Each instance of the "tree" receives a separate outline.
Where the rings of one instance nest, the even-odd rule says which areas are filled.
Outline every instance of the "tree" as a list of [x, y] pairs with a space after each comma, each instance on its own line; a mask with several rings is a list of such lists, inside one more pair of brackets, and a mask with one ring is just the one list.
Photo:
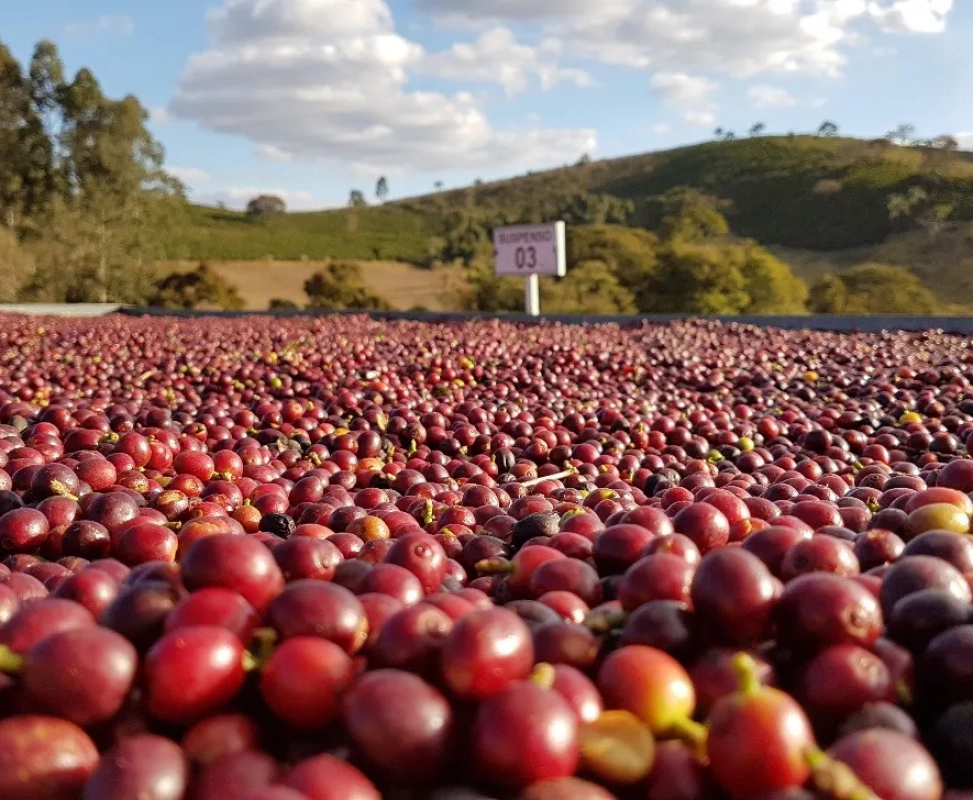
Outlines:
[[179, 309], [216, 308], [224, 310], [240, 310], [245, 305], [236, 288], [205, 262], [201, 262], [195, 271], [180, 273], [172, 273], [159, 281], [150, 300], [151, 305], [166, 308]]
[[34, 267], [33, 260], [20, 244], [14, 232], [4, 227], [0, 227], [0, 302], [7, 303], [16, 301], [19, 297], [19, 289], [29, 277]]
[[618, 278], [607, 264], [598, 260], [590, 260], [573, 266], [564, 279], [555, 283], [548, 288], [544, 298], [546, 307], [553, 311], [570, 314], [630, 314], [637, 311], [636, 299], [631, 292], [622, 285]]
[[825, 120], [827, 121], [823, 121], [817, 130], [817, 136], [828, 137], [832, 137], [837, 135], [839, 131], [838, 127], [835, 123]]
[[31, 153], [32, 179], [26, 188], [27, 192], [26, 205], [31, 209], [30, 213], [35, 214], [50, 207], [56, 197], [67, 197], [68, 189], [63, 170], [64, 150], [62, 131], [64, 120], [64, 95], [66, 88], [63, 64], [55, 44], [48, 40], [42, 40], [36, 45], [28, 69], [30, 94], [36, 120], [36, 129]]
[[898, 125], [886, 134], [885, 138], [892, 143], [905, 146], [914, 142], [916, 129], [914, 125], [910, 123], [903, 123]]
[[105, 96], [92, 72], [83, 67], [67, 82], [56, 46], [44, 40], [37, 44], [26, 73], [0, 45], [0, 224], [13, 228], [34, 267], [23, 287], [25, 298], [58, 301], [98, 301], [143, 302], [154, 287], [154, 262], [163, 256], [169, 231], [187, 205], [180, 184], [163, 171], [163, 150], [146, 129], [148, 114], [133, 95], [117, 100]]
[[376, 183], [375, 193], [377, 198], [380, 202], [384, 202], [389, 192], [389, 187], [387, 179], [385, 176], [380, 176]]
[[793, 273], [790, 267], [753, 241], [745, 242], [725, 248], [728, 262], [733, 262], [738, 265], [745, 282], [745, 290], [749, 298], [743, 312], [753, 314], [805, 314], [808, 295], [808, 286]]
[[17, 225], [24, 211], [25, 185], [28, 175], [30, 156], [28, 143], [24, 135], [26, 117], [33, 112], [28, 87], [19, 64], [6, 47], [0, 44], [0, 225], [12, 230]]
[[887, 203], [888, 214], [891, 220], [902, 219], [910, 220], [925, 229], [931, 239], [936, 238], [943, 230], [954, 211], [953, 203], [937, 202], [921, 186], [913, 186], [905, 193], [894, 193], [888, 196]]
[[444, 185], [443, 181], [439, 180], [438, 180], [434, 183], [434, 187], [437, 192], [443, 191], [442, 190], [444, 186]]
[[270, 299], [268, 306], [268, 310], [274, 311], [285, 310], [298, 310], [299, 308], [298, 304], [291, 300], [282, 298], [275, 298]]
[[284, 200], [276, 195], [263, 194], [253, 198], [247, 203], [246, 210], [248, 217], [256, 219], [280, 215], [286, 213], [286, 204]]
[[658, 260], [651, 293], [651, 311], [666, 313], [723, 314], [743, 313], [749, 303], [746, 279], [738, 265], [728, 265], [724, 248], [712, 245], [692, 243], [676, 240], [659, 247]]
[[367, 201], [363, 192], [358, 189], [352, 189], [349, 198], [349, 206], [354, 207], [363, 207], [367, 205]]
[[717, 238], [728, 235], [731, 229], [721, 211], [729, 209], [729, 203], [695, 189], [684, 187], [678, 187], [668, 191], [659, 197], [661, 219], [658, 226], [660, 236], [664, 239], [683, 239], [689, 241]]
[[360, 267], [357, 263], [346, 261], [334, 261], [310, 277], [303, 285], [309, 300], [308, 307], [313, 309], [336, 310], [352, 309], [357, 310], [386, 310], [391, 307], [386, 300], [370, 290], [364, 280]]
[[812, 285], [809, 296], [809, 308], [813, 313], [834, 314], [911, 314], [916, 315], [936, 313], [939, 309], [939, 304], [934, 294], [912, 272], [905, 268], [881, 264], [867, 263], [821, 278]]
[[570, 273], [576, 264], [595, 261], [605, 264], [621, 285], [633, 295], [638, 310], [647, 312], [651, 308], [659, 240], [657, 236], [645, 230], [618, 225], [577, 226], [568, 230], [567, 257]]
[[499, 278], [495, 276], [492, 265], [487, 259], [476, 259], [464, 271], [468, 287], [460, 298], [460, 306], [466, 310], [522, 312], [524, 306], [524, 290], [523, 281], [517, 278]]
[[757, 137], [763, 134], [766, 129], [765, 123], [761, 122], [756, 122], [749, 130], [749, 136], [753, 137]]

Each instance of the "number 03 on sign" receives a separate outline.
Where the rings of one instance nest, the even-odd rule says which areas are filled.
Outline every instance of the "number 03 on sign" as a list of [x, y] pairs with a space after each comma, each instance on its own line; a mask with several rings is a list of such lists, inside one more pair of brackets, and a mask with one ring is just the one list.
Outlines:
[[565, 226], [563, 221], [533, 225], [517, 225], [494, 228], [493, 235], [495, 255], [495, 274], [500, 277], [522, 276], [526, 279], [525, 288], [525, 309], [528, 314], [539, 315], [539, 288], [538, 275], [564, 276], [566, 272]]

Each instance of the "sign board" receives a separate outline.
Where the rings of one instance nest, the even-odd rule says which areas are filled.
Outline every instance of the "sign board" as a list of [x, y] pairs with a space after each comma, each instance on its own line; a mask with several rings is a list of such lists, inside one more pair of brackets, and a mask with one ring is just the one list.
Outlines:
[[495, 255], [495, 275], [500, 276], [525, 276], [536, 275], [565, 276], [566, 269], [565, 225], [563, 221], [534, 225], [517, 225], [498, 227], [494, 229], [493, 236]]

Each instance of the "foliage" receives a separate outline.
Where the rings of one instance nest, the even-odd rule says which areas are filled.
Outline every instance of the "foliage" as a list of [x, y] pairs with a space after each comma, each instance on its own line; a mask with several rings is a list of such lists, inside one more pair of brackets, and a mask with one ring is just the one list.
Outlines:
[[[499, 278], [494, 275], [492, 264], [485, 260], [476, 260], [467, 267], [466, 274], [468, 288], [464, 295], [459, 298], [461, 308], [465, 310], [500, 311], [522, 311], [524, 307], [524, 282], [517, 278]], [[542, 298], [544, 286], [541, 286]]]
[[622, 285], [617, 276], [606, 263], [598, 260], [591, 260], [575, 264], [565, 278], [550, 285], [543, 297], [544, 308], [561, 313], [572, 314], [630, 314], [638, 311], [634, 295]]
[[116, 100], [105, 96], [93, 72], [83, 67], [69, 80], [53, 42], [39, 42], [25, 71], [0, 44], [0, 224], [15, 234], [33, 267], [23, 284], [22, 297], [54, 301], [143, 302], [153, 289], [154, 261], [164, 255], [163, 242], [172, 225], [184, 224], [179, 212], [187, 207], [181, 186], [162, 169], [163, 151], [147, 130], [148, 113], [133, 95]]
[[268, 310], [295, 310], [299, 309], [298, 304], [288, 299], [282, 298], [273, 298], [269, 301]]
[[650, 308], [645, 310], [667, 313], [685, 312], [703, 314], [723, 314], [742, 313], [748, 307], [749, 297], [746, 291], [746, 281], [738, 265], [727, 263], [725, 249], [711, 245], [677, 241], [667, 243], [659, 250]]
[[263, 194], [253, 198], [247, 203], [246, 211], [247, 216], [253, 218], [263, 218], [280, 215], [286, 213], [286, 204], [284, 200], [276, 195]]
[[863, 264], [848, 270], [823, 277], [811, 285], [808, 304], [810, 310], [815, 313], [836, 314], [912, 314], [916, 315], [936, 313], [940, 307], [933, 293], [913, 274], [905, 268], [879, 264]]
[[225, 310], [238, 310], [243, 308], [244, 304], [236, 288], [225, 280], [220, 274], [203, 261], [194, 271], [170, 274], [156, 284], [155, 292], [150, 296], [150, 305], [164, 308], [183, 309], [214, 308]]
[[808, 286], [792, 272], [791, 268], [754, 242], [746, 241], [740, 244], [724, 247], [724, 252], [728, 261], [738, 266], [745, 280], [745, 290], [749, 299], [743, 311], [749, 314], [799, 314], [805, 312], [808, 293]]
[[655, 272], [657, 255], [658, 237], [647, 231], [615, 225], [596, 226], [586, 226], [569, 229], [567, 247], [568, 264], [572, 267], [580, 263], [596, 261], [607, 265], [620, 284], [633, 296], [637, 309], [644, 310], [651, 305], [652, 282]]
[[33, 260], [20, 244], [12, 231], [0, 226], [0, 302], [9, 303], [17, 300], [20, 287], [33, 271]]
[[349, 206], [355, 208], [363, 207], [367, 205], [367, 201], [363, 192], [358, 189], [352, 189], [349, 196]]
[[390, 304], [368, 288], [358, 264], [346, 261], [334, 261], [308, 279], [303, 286], [309, 300], [308, 308], [338, 310], [352, 309], [359, 310], [387, 310], [391, 308]]

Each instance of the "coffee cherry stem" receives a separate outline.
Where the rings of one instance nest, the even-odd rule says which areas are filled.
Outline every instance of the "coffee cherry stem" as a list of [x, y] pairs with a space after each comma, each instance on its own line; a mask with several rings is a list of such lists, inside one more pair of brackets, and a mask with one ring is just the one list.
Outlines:
[[278, 639], [276, 631], [272, 628], [258, 628], [253, 635], [253, 641], [250, 647], [244, 654], [244, 669], [249, 672], [261, 669], [273, 653]]
[[577, 470], [572, 467], [572, 468], [556, 473], [526, 480], [519, 483], [521, 485], [527, 488], [549, 480], [558, 480], [576, 474]]
[[707, 762], [706, 745], [708, 730], [705, 725], [686, 717], [676, 721], [667, 729], [666, 734], [682, 741], [692, 749], [697, 759], [702, 763]]
[[732, 666], [738, 680], [739, 691], [747, 695], [752, 695], [762, 687], [758, 676], [757, 665], [754, 659], [748, 653], [740, 652], [735, 655], [732, 660]]
[[584, 624], [592, 633], [599, 634], [605, 634], [624, 627], [629, 617], [627, 613], [620, 611], [602, 615], [597, 615], [586, 619]]
[[501, 558], [488, 558], [477, 562], [475, 566], [477, 572], [483, 575], [506, 574], [512, 574], [516, 568], [515, 564], [511, 561]]
[[64, 497], [76, 502], [80, 499], [77, 495], [71, 493], [68, 489], [62, 482], [56, 480], [51, 482], [50, 487], [56, 495]]
[[5, 645], [0, 645], [0, 672], [7, 674], [19, 674], [22, 670], [24, 661], [23, 657]]
[[552, 689], [556, 676], [554, 667], [548, 663], [543, 662], [536, 664], [528, 679], [535, 684], [545, 689]]
[[815, 746], [806, 751], [805, 756], [812, 773], [812, 781], [815, 787], [835, 800], [881, 800], [865, 783], [845, 764], [833, 759]]

